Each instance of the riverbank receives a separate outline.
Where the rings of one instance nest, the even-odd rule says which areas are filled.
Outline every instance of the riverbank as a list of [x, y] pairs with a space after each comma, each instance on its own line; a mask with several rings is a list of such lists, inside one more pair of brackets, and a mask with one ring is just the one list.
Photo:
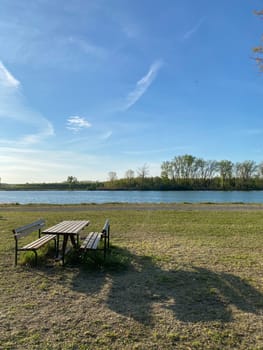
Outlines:
[[94, 204], [65, 204], [61, 205], [47, 204], [12, 204], [6, 203], [8, 204], [0, 204], [0, 211], [45, 211], [68, 211], [66, 212], [75, 211], [102, 211], [106, 210], [108, 211], [141, 210], [156, 211], [160, 210], [163, 211], [167, 210], [184, 211], [259, 211], [263, 210], [263, 204], [251, 203], [252, 204], [244, 203], [157, 203], [159, 204], [151, 203], [116, 203]]

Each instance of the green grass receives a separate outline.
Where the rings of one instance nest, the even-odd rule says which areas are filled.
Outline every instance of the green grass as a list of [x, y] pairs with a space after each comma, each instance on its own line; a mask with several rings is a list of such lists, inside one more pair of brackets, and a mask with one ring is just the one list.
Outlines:
[[[263, 211], [245, 210], [212, 210], [184, 210], [184, 204], [180, 210], [159, 210], [155, 207], [144, 210], [140, 207], [126, 205], [126, 210], [114, 210], [106, 205], [96, 206], [85, 205], [78, 210], [36, 206], [28, 206], [25, 211], [21, 205], [6, 211], [3, 206], [0, 217], [0, 263], [1, 292], [0, 297], [0, 349], [79, 349], [251, 349], [263, 349], [263, 234]], [[104, 263], [101, 252], [90, 254], [81, 260], [73, 254], [68, 258], [68, 264], [64, 268], [52, 259], [52, 252], [43, 250], [37, 268], [30, 266], [30, 256], [20, 254], [18, 267], [14, 268], [14, 241], [11, 229], [34, 221], [39, 218], [46, 218], [48, 227], [62, 220], [82, 220], [89, 219], [91, 223], [86, 232], [100, 230], [108, 217], [111, 223], [111, 252]]]

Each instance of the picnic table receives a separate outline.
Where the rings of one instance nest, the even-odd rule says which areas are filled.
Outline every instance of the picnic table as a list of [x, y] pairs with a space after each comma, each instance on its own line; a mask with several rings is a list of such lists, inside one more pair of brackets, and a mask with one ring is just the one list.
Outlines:
[[77, 249], [79, 245], [79, 235], [82, 230], [87, 226], [89, 225], [90, 221], [76, 220], [73, 220], [69, 221], [63, 221], [57, 224], [42, 231], [42, 235], [43, 234], [57, 235], [57, 241], [56, 256], [58, 259], [59, 255], [59, 239], [61, 235], [63, 238], [61, 253], [61, 256], [63, 265], [64, 265], [66, 252], [67, 252], [67, 246], [69, 238], [70, 238], [71, 243], [74, 248]]

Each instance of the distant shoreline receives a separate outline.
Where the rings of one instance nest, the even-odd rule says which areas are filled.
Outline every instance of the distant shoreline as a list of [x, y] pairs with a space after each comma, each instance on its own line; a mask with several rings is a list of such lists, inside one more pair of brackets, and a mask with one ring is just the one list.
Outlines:
[[55, 204], [11, 204], [7, 203], [5, 204], [0, 204], [0, 211], [34, 211], [32, 212], [39, 211], [103, 211], [126, 210], [135, 210], [162, 211], [166, 210], [183, 211], [263, 211], [263, 204], [253, 203], [160, 203], [156, 204], [142, 203], [116, 203], [94, 204], [63, 204], [59, 205]]

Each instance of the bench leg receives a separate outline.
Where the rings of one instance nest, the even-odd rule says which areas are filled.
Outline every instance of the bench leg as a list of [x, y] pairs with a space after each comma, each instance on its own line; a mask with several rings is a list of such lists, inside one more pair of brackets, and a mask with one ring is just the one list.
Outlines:
[[15, 266], [17, 266], [17, 260], [18, 256], [17, 258], [18, 252], [18, 243], [16, 238], [15, 243]]
[[17, 248], [15, 251], [15, 266], [17, 266], [17, 257], [18, 253], [17, 252]]
[[33, 251], [35, 254], [35, 266], [37, 266], [37, 252], [35, 250]]
[[106, 257], [107, 243], [107, 238], [105, 234], [104, 237], [104, 261]]
[[110, 247], [110, 225], [108, 228], [107, 241], [107, 246], [109, 250]]

